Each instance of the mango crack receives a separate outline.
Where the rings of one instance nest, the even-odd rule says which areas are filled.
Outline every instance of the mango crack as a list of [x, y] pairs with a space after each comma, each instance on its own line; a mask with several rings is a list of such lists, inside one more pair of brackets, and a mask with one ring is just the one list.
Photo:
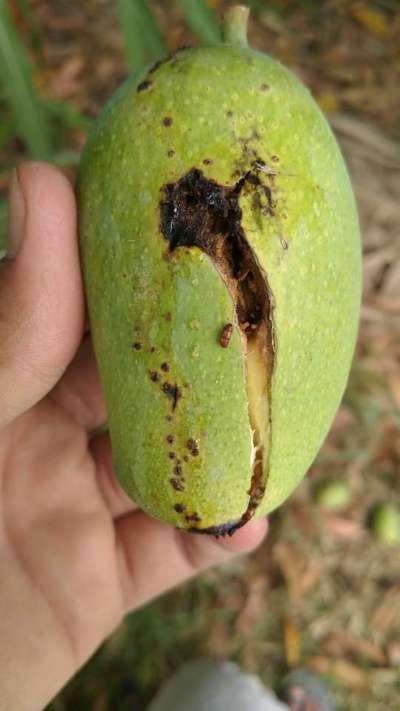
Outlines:
[[200, 169], [193, 168], [176, 183], [170, 183], [162, 187], [163, 196], [160, 202], [160, 231], [168, 243], [169, 254], [179, 247], [197, 247], [207, 254], [226, 285], [235, 306], [236, 325], [241, 336], [244, 360], [249, 422], [252, 435], [252, 455], [250, 465], [251, 476], [248, 505], [240, 519], [204, 529], [192, 529], [200, 532], [215, 535], [231, 534], [252, 518], [265, 493], [271, 437], [271, 381], [274, 365], [275, 353], [272, 300], [267, 278], [247, 240], [241, 224], [242, 211], [238, 201], [245, 186], [263, 186], [258, 175], [250, 170], [242, 176], [234, 186], [221, 186], [215, 181], [206, 178]]

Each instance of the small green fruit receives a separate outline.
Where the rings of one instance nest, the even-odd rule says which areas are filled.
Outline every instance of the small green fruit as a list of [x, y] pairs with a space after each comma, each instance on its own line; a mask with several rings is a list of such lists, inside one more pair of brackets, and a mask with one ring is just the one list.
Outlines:
[[400, 543], [400, 512], [397, 506], [390, 503], [383, 504], [380, 504], [374, 511], [372, 519], [372, 530], [376, 539], [381, 543], [389, 545]]
[[214, 46], [183, 50], [125, 82], [101, 115], [83, 153], [79, 183], [81, 251], [93, 337], [105, 393], [116, 471], [125, 490], [150, 514], [176, 526], [211, 533], [231, 533], [255, 515], [262, 516], [282, 503], [302, 478], [326, 434], [344, 391], [354, 347], [360, 300], [360, 246], [357, 216], [351, 187], [342, 156], [325, 119], [307, 91], [289, 71], [269, 57], [246, 46], [243, 18], [246, 9], [235, 7], [225, 19], [225, 42]]
[[333, 481], [323, 483], [317, 490], [315, 499], [317, 504], [325, 509], [334, 510], [342, 508], [350, 503], [351, 499], [349, 488], [345, 482], [337, 480], [331, 480]]

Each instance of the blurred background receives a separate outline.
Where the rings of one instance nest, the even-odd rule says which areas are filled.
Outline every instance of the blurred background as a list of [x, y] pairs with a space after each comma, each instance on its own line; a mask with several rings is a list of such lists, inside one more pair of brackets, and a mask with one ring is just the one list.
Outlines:
[[[253, 0], [249, 34], [251, 44], [283, 61], [307, 84], [331, 123], [344, 152], [350, 170], [360, 211], [364, 252], [364, 298], [357, 350], [347, 392], [326, 442], [302, 486], [271, 518], [271, 532], [265, 544], [252, 556], [216, 570], [131, 615], [49, 708], [53, 710], [142, 710], [163, 681], [186, 660], [203, 655], [237, 661], [246, 669], [257, 673], [269, 685], [276, 686], [290, 668], [302, 666], [315, 671], [330, 681], [339, 710], [398, 710], [400, 706], [400, 132], [400, 4], [398, 0], [324, 0]], [[4, 244], [7, 217], [6, 194], [12, 166], [26, 157], [44, 158], [57, 164], [73, 179], [85, 137], [102, 105], [128, 73], [182, 45], [213, 41], [218, 37], [217, 16], [231, 3], [220, 0], [67, 0], [0, 0], [0, 247]]]

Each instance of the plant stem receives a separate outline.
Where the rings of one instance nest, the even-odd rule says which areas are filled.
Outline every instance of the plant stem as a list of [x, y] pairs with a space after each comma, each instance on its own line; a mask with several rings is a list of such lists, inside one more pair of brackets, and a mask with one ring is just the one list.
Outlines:
[[242, 5], [237, 5], [228, 9], [225, 13], [222, 23], [222, 35], [224, 43], [231, 44], [240, 47], [248, 47], [247, 34], [247, 26], [249, 14], [249, 8]]

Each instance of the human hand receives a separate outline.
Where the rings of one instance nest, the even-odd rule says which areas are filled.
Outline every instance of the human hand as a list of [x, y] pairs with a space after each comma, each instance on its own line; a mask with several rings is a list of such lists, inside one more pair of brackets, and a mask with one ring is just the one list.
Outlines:
[[43, 708], [128, 612], [213, 564], [225, 562], [231, 555], [248, 551], [260, 543], [266, 531], [265, 519], [248, 524], [231, 538], [217, 540], [178, 531], [146, 516], [124, 493], [115, 479], [108, 434], [90, 436], [107, 418], [89, 334], [85, 332], [85, 313], [76, 234], [76, 208], [72, 188], [61, 173], [45, 163], [28, 163], [21, 166], [13, 178], [10, 193], [10, 256], [0, 263], [0, 545], [2, 565], [0, 583], [0, 710], [32, 711]]

